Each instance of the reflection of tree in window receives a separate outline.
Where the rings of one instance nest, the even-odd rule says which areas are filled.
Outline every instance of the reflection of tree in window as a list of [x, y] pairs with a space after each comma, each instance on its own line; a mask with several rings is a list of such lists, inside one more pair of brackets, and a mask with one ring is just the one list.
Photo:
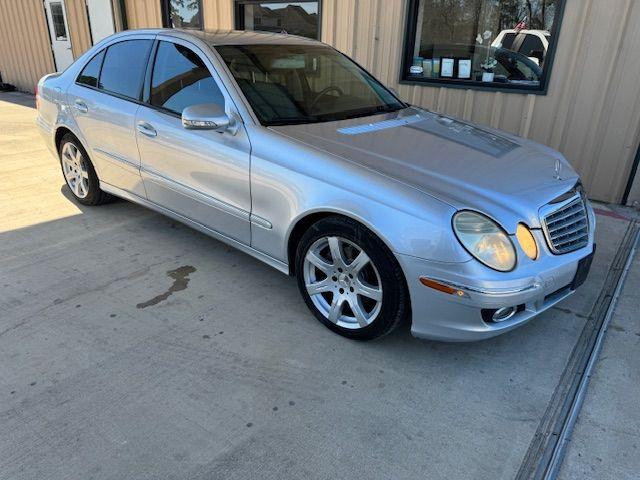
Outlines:
[[200, 18], [201, 0], [170, 0], [170, 14], [172, 26], [175, 28], [202, 28]]
[[[419, 0], [417, 12], [417, 25], [414, 51], [412, 52], [413, 62], [428, 61], [424, 71], [429, 72], [429, 60], [449, 57], [456, 58], [470, 58], [474, 69], [472, 79], [482, 75], [480, 65], [491, 57], [500, 56], [491, 45], [498, 35], [504, 30], [519, 29], [551, 31], [555, 20], [557, 7], [561, 0]], [[540, 66], [544, 57], [544, 48], [538, 38], [536, 45], [519, 50], [520, 42], [516, 40], [517, 34], [507, 32], [502, 39], [502, 49], [516, 49], [526, 57], [536, 57]], [[533, 78], [537, 80], [538, 74], [532, 66], [515, 54], [508, 58], [506, 53], [500, 57], [510, 65], [519, 65], [523, 68], [522, 72], [513, 71], [510, 76], [502, 75], [508, 80], [529, 80]], [[432, 69], [426, 76], [439, 78], [439, 71]]]

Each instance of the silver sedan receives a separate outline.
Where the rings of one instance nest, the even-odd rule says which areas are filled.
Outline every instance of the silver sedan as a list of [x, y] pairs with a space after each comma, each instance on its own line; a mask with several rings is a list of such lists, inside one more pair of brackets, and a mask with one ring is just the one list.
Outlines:
[[64, 72], [46, 76], [38, 82], [38, 124], [51, 151], [59, 158], [66, 183], [79, 203], [98, 206], [115, 196], [149, 207], [234, 246], [297, 279], [302, 297], [315, 316], [332, 331], [354, 339], [370, 339], [386, 334], [407, 318], [414, 336], [449, 341], [469, 341], [491, 337], [519, 326], [573, 293], [586, 278], [594, 250], [594, 215], [576, 173], [559, 153], [534, 142], [408, 105], [346, 56], [321, 43], [293, 36], [247, 32], [200, 32], [173, 30], [124, 31], [97, 44]]

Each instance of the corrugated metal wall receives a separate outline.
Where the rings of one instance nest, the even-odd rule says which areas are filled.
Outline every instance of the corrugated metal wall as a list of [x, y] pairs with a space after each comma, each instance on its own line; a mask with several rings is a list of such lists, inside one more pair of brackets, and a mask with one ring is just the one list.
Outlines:
[[74, 58], [78, 58], [83, 53], [92, 46], [89, 24], [85, 0], [65, 0], [65, 6], [70, 35], [72, 46], [72, 51]]
[[126, 12], [128, 27], [129, 29], [148, 28], [157, 28], [162, 27], [162, 20], [160, 4], [160, 0], [126, 0]]
[[40, 77], [54, 70], [54, 63], [42, 0], [22, 0], [14, 1], [0, 0], [0, 71], [5, 82], [15, 85], [22, 90], [33, 91]]

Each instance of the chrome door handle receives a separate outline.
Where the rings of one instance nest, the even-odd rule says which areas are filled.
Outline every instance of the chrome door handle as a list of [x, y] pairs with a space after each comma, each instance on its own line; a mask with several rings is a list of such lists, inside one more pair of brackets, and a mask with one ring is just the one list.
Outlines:
[[136, 127], [138, 131], [139, 132], [144, 135], [150, 137], [155, 137], [157, 136], [157, 132], [153, 126], [152, 126], [146, 122], [140, 122], [137, 123]]
[[88, 111], [88, 106], [84, 102], [80, 100], [76, 100], [74, 103], [73, 107], [79, 112], [82, 113], [87, 113]]

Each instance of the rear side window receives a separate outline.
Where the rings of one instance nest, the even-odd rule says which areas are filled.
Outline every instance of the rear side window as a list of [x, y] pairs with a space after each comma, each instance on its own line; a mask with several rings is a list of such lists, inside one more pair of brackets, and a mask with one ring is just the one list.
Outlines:
[[98, 80], [103, 59], [105, 54], [105, 50], [103, 50], [93, 57], [86, 65], [78, 77], [76, 81], [81, 84], [93, 87], [98, 87], [99, 85]]
[[512, 47], [517, 35], [514, 33], [506, 33], [503, 38], [501, 44], [502, 42], [502, 48], [508, 49], [512, 49]]
[[528, 57], [537, 57], [541, 59], [544, 53], [544, 46], [540, 38], [535, 35], [527, 34], [518, 52]]
[[208, 69], [199, 56], [187, 47], [169, 42], [161, 41], [158, 47], [152, 76], [150, 98], [151, 105], [163, 108], [180, 115], [187, 106], [209, 103], [224, 105], [224, 97]]
[[152, 40], [128, 40], [111, 45], [106, 52], [100, 76], [100, 88], [106, 91], [124, 96], [133, 99], [139, 99], [144, 77], [149, 52], [152, 45]]

